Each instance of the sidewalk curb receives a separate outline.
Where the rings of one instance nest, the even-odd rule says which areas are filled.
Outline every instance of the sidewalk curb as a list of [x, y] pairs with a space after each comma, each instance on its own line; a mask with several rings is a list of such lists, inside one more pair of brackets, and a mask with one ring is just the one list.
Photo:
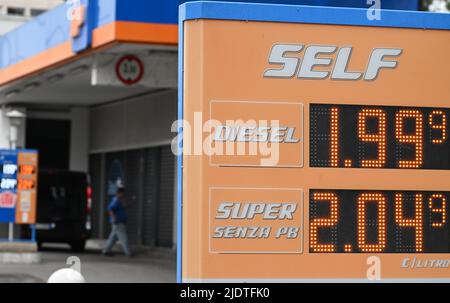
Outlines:
[[40, 253], [22, 253], [4, 252], [0, 252], [0, 264], [37, 264], [41, 263], [42, 259]]

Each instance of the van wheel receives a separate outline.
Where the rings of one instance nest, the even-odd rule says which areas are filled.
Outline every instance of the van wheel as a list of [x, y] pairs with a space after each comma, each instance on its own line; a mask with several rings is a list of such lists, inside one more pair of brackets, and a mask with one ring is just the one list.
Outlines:
[[85, 249], [86, 241], [84, 240], [78, 240], [80, 241], [75, 241], [70, 243], [71, 248], [73, 252], [83, 252]]

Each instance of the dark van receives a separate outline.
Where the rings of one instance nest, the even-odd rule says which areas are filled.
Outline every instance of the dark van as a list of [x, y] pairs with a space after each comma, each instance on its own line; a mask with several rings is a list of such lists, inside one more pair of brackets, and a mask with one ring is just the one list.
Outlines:
[[[91, 231], [91, 215], [92, 191], [89, 184], [89, 176], [85, 173], [51, 170], [43, 170], [39, 172], [38, 187], [36, 237], [39, 247], [44, 243], [66, 243], [70, 245], [73, 251], [80, 252], [84, 250], [87, 239], [89, 239]], [[27, 229], [24, 236], [29, 237], [31, 232]]]

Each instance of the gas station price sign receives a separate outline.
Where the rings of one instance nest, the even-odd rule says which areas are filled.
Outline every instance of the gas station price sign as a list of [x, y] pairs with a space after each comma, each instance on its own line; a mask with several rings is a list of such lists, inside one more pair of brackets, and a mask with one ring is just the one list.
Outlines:
[[[450, 16], [417, 12], [382, 11], [382, 20], [374, 22], [367, 19], [366, 10], [322, 7], [194, 2], [181, 6], [182, 23], [181, 47], [183, 54], [180, 69], [180, 118], [193, 129], [201, 116], [203, 140], [191, 140], [183, 127], [183, 155], [178, 158], [180, 241], [178, 278], [184, 282], [207, 281], [363, 281], [378, 279], [390, 281], [450, 281], [450, 125], [450, 93], [446, 71], [450, 70]], [[192, 152], [195, 142], [212, 146], [212, 152]]]
[[34, 150], [0, 150], [0, 222], [6, 223], [27, 224], [34, 224], [36, 219], [37, 176], [38, 162], [38, 153]]

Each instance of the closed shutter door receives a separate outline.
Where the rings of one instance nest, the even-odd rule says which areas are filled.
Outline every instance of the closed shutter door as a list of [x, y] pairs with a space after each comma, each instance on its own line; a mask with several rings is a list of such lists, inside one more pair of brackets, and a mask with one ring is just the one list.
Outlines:
[[[126, 187], [126, 209], [128, 217], [127, 230], [130, 245], [138, 245], [166, 247], [172, 247], [173, 243], [174, 179], [174, 157], [169, 146], [127, 151], [106, 154], [104, 187], [105, 207], [101, 210], [100, 203], [96, 203], [94, 225], [104, 224], [104, 233], [98, 237], [106, 238], [111, 231], [106, 208], [116, 191], [118, 179]], [[95, 155], [91, 157], [91, 169], [94, 191], [94, 200], [100, 199], [100, 195], [101, 163], [100, 156]], [[103, 222], [98, 223], [101, 211], [105, 212]], [[97, 225], [96, 234], [100, 230]]]
[[101, 212], [104, 211], [101, 206], [101, 192], [102, 188], [101, 183], [102, 182], [101, 177], [101, 169], [102, 171], [101, 163], [101, 157], [100, 153], [95, 155], [91, 155], [89, 160], [90, 176], [92, 191], [92, 210], [91, 214], [92, 230], [92, 238], [101, 238], [102, 236], [100, 233], [100, 224], [103, 224], [100, 220], [101, 216]]
[[125, 182], [125, 152], [116, 152], [114, 153], [108, 153], [106, 156], [106, 167], [105, 169], [106, 177], [104, 181], [105, 183], [105, 193], [104, 195], [105, 199], [104, 203], [105, 207], [102, 211], [105, 213], [103, 221], [104, 229], [103, 237], [107, 238], [111, 230], [109, 222], [109, 215], [107, 209], [107, 207], [115, 194], [117, 188], [116, 183], [119, 179]]
[[126, 189], [126, 209], [128, 218], [127, 227], [128, 238], [131, 245], [142, 245], [142, 210], [143, 200], [142, 193], [144, 154], [143, 150], [126, 151], [125, 180], [124, 184]]
[[159, 190], [160, 194], [158, 216], [158, 222], [157, 245], [163, 247], [172, 247], [173, 243], [173, 236], [174, 190], [174, 169], [175, 159], [170, 147], [171, 146], [165, 146], [160, 149], [160, 183]]
[[144, 184], [144, 200], [143, 223], [143, 244], [146, 246], [156, 246], [156, 239], [158, 219], [157, 214], [159, 206], [159, 173], [160, 165], [159, 148], [150, 148], [145, 150], [146, 158]]

